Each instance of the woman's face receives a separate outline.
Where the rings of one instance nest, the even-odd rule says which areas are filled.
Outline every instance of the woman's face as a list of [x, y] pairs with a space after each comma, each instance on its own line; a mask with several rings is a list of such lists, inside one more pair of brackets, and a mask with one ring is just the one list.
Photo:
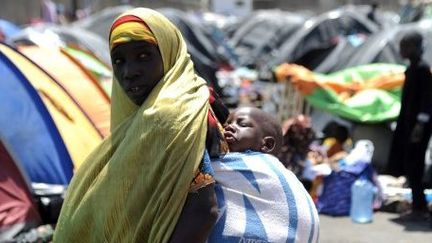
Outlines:
[[132, 41], [116, 46], [111, 52], [111, 57], [114, 74], [122, 88], [130, 99], [138, 106], [142, 105], [153, 89], [162, 78], [164, 74], [162, 58], [159, 49], [156, 45], [143, 41]]

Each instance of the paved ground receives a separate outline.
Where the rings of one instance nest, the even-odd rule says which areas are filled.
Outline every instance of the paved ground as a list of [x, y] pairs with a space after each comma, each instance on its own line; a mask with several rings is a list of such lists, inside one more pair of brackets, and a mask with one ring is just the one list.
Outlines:
[[375, 212], [373, 223], [365, 224], [357, 224], [352, 222], [349, 217], [333, 217], [324, 215], [320, 215], [320, 224], [321, 228], [320, 233], [320, 243], [403, 243], [428, 243], [432, 242], [432, 227], [430, 227], [428, 223], [411, 223], [405, 224], [397, 223], [394, 219], [398, 217], [398, 214], [382, 212]]

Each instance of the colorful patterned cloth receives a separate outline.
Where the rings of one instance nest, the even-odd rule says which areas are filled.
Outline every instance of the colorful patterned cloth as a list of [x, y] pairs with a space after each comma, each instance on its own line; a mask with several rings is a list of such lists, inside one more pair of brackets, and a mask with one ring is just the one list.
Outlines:
[[305, 98], [312, 106], [353, 121], [372, 123], [380, 122], [394, 119], [398, 116], [401, 106], [400, 102], [401, 88], [404, 82], [405, 77], [404, 73], [405, 67], [401, 65], [380, 63], [374, 63], [350, 68], [329, 74], [322, 74], [311, 71], [302, 66], [294, 64], [282, 64], [275, 69], [275, 75], [278, 81], [290, 81], [298, 91], [305, 96]]

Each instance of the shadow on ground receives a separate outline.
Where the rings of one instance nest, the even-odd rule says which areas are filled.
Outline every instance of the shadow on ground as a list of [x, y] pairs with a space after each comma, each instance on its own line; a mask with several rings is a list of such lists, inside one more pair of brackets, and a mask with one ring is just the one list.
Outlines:
[[402, 220], [399, 216], [394, 217], [389, 219], [390, 221], [403, 227], [405, 231], [413, 232], [417, 231], [432, 232], [432, 220], [430, 219], [421, 220], [413, 221], [406, 221]]

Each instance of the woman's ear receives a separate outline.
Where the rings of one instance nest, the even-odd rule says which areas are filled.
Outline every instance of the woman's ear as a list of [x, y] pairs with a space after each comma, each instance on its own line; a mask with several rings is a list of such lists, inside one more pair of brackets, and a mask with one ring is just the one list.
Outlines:
[[272, 136], [267, 136], [262, 139], [262, 143], [261, 152], [265, 153], [269, 153], [270, 154], [274, 151], [276, 144], [275, 138]]

